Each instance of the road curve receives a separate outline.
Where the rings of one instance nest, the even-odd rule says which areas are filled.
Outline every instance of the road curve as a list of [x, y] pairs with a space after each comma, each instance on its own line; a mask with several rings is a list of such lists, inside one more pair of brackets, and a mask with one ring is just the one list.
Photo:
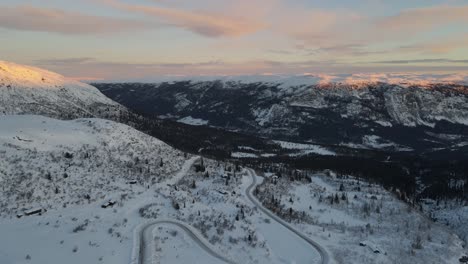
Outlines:
[[306, 242], [319, 252], [321, 259], [321, 264], [329, 264], [330, 260], [328, 253], [323, 247], [302, 233], [298, 231], [288, 223], [273, 213], [262, 205], [253, 194], [253, 191], [257, 185], [256, 175], [255, 171], [251, 169], [246, 169], [252, 177], [252, 182], [250, 186], [246, 190], [246, 195], [251, 202], [256, 206], [264, 213], [277, 222], [295, 234]]
[[173, 225], [181, 229], [190, 236], [190, 238], [196, 242], [200, 247], [212, 256], [226, 263], [233, 264], [236, 263], [222, 255], [216, 252], [209, 244], [195, 229], [188, 225], [182, 222], [175, 220], [170, 219], [166, 220], [159, 220], [147, 223], [139, 231], [140, 235], [140, 239], [139, 256], [137, 264], [149, 264], [153, 263], [152, 260], [151, 241], [148, 241], [153, 239], [152, 232], [157, 225], [166, 224]]
[[[151, 248], [151, 244], [153, 240], [152, 232], [157, 225], [167, 224], [175, 226], [181, 229], [186, 233], [204, 250], [212, 256], [226, 263], [235, 264], [235, 262], [216, 252], [204, 238], [198, 233], [196, 229], [185, 223], [174, 219], [161, 219], [142, 224], [135, 229], [134, 242], [132, 256], [130, 264], [153, 264], [152, 260], [153, 252]], [[161, 183], [162, 187], [167, 189], [168, 185], [173, 185], [187, 174], [193, 164], [201, 158], [198, 156], [194, 156], [186, 161], [179, 172], [173, 177]]]

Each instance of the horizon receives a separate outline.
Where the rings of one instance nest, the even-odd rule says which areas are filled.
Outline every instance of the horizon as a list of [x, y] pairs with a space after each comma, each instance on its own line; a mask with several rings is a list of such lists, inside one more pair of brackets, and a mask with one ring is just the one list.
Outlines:
[[5, 12], [0, 13], [0, 32], [5, 36], [0, 51], [6, 60], [48, 69], [74, 79], [90, 80], [134, 79], [170, 75], [194, 76], [279, 75], [366, 73], [390, 73], [401, 72], [424, 73], [468, 73], [468, 1], [398, 1], [378, 1], [354, 0], [344, 3], [337, 0], [327, 1], [284, 0], [226, 1], [203, 0], [192, 3], [183, 1], [127, 0], [46, 1], [34, 0], [23, 3], [12, 0], [5, 0], [0, 6]]

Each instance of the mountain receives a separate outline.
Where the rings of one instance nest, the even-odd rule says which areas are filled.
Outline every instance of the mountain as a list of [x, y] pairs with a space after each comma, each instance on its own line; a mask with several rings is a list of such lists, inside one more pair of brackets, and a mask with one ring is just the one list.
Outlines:
[[65, 119], [84, 117], [117, 117], [124, 108], [105, 96], [94, 87], [77, 81], [72, 80], [58, 74], [45, 70], [29, 66], [21, 65], [9, 62], [0, 61], [0, 114], [36, 114]]
[[357, 79], [306, 76], [283, 78], [261, 76], [259, 79], [251, 77], [243, 79], [238, 78], [165, 80], [157, 83], [98, 83], [94, 85], [112, 99], [138, 112], [194, 125], [205, 125], [265, 137], [284, 140], [344, 146], [355, 148], [380, 149], [390, 151], [416, 151], [420, 153], [430, 153], [441, 150], [466, 148], [468, 144], [468, 87], [462, 82], [446, 81], [454, 79], [446, 77], [443, 81], [435, 81], [413, 78], [405, 81], [401, 78], [391, 78], [377, 79], [369, 77], [367, 81], [362, 75]]

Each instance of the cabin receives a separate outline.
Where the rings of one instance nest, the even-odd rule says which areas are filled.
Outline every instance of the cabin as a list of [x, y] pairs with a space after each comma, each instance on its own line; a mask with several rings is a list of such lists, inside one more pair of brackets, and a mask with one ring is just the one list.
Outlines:
[[25, 215], [27, 216], [36, 215], [40, 215], [42, 214], [44, 210], [41, 208], [36, 208], [32, 209], [25, 211]]
[[382, 252], [376, 245], [371, 242], [367, 241], [361, 241], [359, 244], [359, 246], [365, 247], [369, 247], [372, 251], [372, 252], [376, 254], [380, 254]]
[[114, 206], [116, 203], [114, 200], [111, 200], [101, 205], [101, 208], [105, 208], [103, 209]]

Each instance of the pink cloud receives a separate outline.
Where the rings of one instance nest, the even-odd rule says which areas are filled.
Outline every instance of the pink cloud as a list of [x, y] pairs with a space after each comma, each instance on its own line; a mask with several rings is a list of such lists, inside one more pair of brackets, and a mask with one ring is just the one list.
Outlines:
[[0, 7], [0, 27], [9, 29], [35, 31], [51, 32], [65, 34], [90, 34], [113, 33], [134, 30], [150, 28], [150, 24], [138, 21], [89, 15], [76, 12], [72, 12], [55, 9], [48, 9], [26, 5], [24, 6], [10, 7], [6, 6]]
[[431, 30], [438, 27], [459, 23], [463, 24], [468, 27], [468, 5], [464, 6], [436, 6], [424, 8], [409, 9], [405, 10], [394, 16], [387, 17], [379, 20], [377, 23], [378, 28], [386, 30], [410, 32], [415, 32], [417, 33], [422, 30]]
[[139, 13], [157, 19], [166, 24], [182, 28], [204, 36], [213, 37], [218, 37], [222, 36], [235, 37], [246, 35], [256, 32], [264, 28], [265, 24], [260, 21], [246, 17], [231, 15], [213, 13], [200, 11], [188, 11], [180, 9], [141, 5], [127, 4], [113, 0], [104, 0], [104, 2], [114, 7], [131, 12]]

